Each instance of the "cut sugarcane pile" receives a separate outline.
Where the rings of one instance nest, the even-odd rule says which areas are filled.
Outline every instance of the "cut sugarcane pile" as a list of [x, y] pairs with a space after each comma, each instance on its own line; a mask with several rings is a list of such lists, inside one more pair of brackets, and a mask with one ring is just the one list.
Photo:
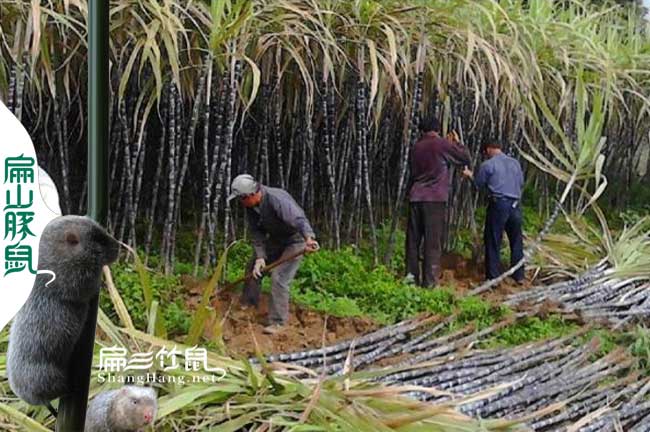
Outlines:
[[[444, 331], [452, 318], [441, 320], [435, 317], [425, 317], [405, 321], [383, 328], [360, 337], [322, 348], [286, 354], [270, 355], [268, 361], [286, 363], [309, 368], [318, 373], [329, 375], [341, 374], [346, 369], [356, 370], [368, 365], [376, 364], [380, 360], [398, 355], [422, 353], [418, 356], [412, 358], [423, 361], [447, 355], [458, 350], [477, 338], [472, 325], [448, 335], [443, 335]], [[484, 333], [495, 330], [491, 328], [483, 331]]]
[[634, 374], [630, 374], [632, 360], [620, 349], [592, 362], [598, 343], [594, 340], [585, 346], [572, 346], [573, 337], [565, 338], [503, 350], [473, 350], [453, 358], [442, 359], [426, 366], [415, 366], [411, 369], [381, 377], [380, 381], [386, 384], [424, 386], [451, 393], [446, 396], [435, 396], [429, 393], [415, 392], [409, 395], [417, 399], [438, 402], [450, 401], [460, 396], [476, 393], [502, 385], [503, 389], [495, 394], [461, 405], [458, 409], [463, 413], [478, 418], [526, 418], [528, 426], [537, 431], [561, 430], [582, 420], [584, 426], [575, 430], [586, 431], [614, 430], [615, 423], [621, 425], [623, 430], [650, 430], [650, 403], [643, 399], [649, 387], [638, 380]]
[[558, 306], [558, 312], [576, 314], [588, 321], [598, 321], [616, 327], [650, 316], [650, 283], [646, 277], [618, 278], [611, 276], [611, 270], [607, 268], [605, 264], [601, 264], [578, 278], [570, 281], [556, 283], [548, 286], [536, 287], [508, 296], [504, 304], [517, 308], [526, 307], [535, 307], [544, 303], [550, 303]]
[[[563, 430], [570, 425], [581, 431], [621, 430], [650, 431], [650, 403], [644, 399], [650, 385], [632, 372], [633, 361], [621, 348], [597, 359], [598, 343], [595, 339], [588, 343], [578, 343], [586, 328], [568, 337], [503, 349], [483, 350], [473, 348], [478, 341], [512, 322], [504, 321], [477, 332], [471, 325], [445, 334], [450, 319], [441, 320], [429, 317], [405, 321], [368, 334], [360, 338], [315, 350], [270, 356], [268, 360], [312, 369], [316, 375], [339, 375], [348, 371], [363, 369], [371, 379], [387, 385], [434, 389], [438, 392], [412, 391], [408, 396], [423, 401], [442, 403], [485, 392], [485, 396], [477, 396], [459, 406], [461, 412], [476, 418], [495, 418], [524, 419], [533, 430], [546, 431]], [[396, 359], [390, 367], [378, 368], [376, 364], [389, 358]]]

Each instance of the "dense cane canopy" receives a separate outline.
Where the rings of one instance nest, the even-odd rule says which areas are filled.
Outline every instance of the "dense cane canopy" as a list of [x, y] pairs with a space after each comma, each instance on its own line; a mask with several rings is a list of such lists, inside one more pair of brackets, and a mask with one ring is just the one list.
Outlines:
[[[181, 224], [199, 230], [196, 263], [215, 257], [215, 238], [231, 239], [235, 225], [225, 199], [232, 176], [248, 171], [266, 183], [290, 189], [331, 244], [364, 236], [368, 226], [375, 241], [379, 223], [399, 216], [408, 177], [408, 147], [416, 138], [418, 117], [433, 114], [443, 120], [443, 130], [456, 129], [479, 162], [481, 145], [488, 139], [499, 139], [508, 150], [535, 163], [527, 168], [528, 181], [539, 193], [539, 210], [551, 207], [562, 191], [553, 178], [568, 182], [578, 165], [594, 168], [598, 157], [598, 175], [628, 189], [648, 176], [649, 45], [643, 10], [633, 3], [624, 7], [612, 2], [520, 0], [485, 1], [296, 1], [292, 0], [191, 2], [124, 0], [111, 2], [111, 164], [111, 229], [130, 244], [160, 247], [169, 267], [175, 256], [175, 234]], [[50, 0], [39, 5], [23, 1], [2, 1], [0, 95], [34, 135], [43, 162], [61, 186], [64, 212], [75, 212], [84, 208], [83, 168], [87, 3]], [[475, 205], [468, 186], [454, 175], [449, 213], [452, 229], [470, 225]], [[599, 107], [598, 123], [589, 129], [589, 140], [605, 138], [578, 158], [583, 142], [578, 141], [596, 103]], [[632, 198], [628, 192], [607, 197], [620, 207]], [[149, 191], [151, 200], [142, 200], [142, 191]], [[156, 223], [169, 227], [157, 233]]]

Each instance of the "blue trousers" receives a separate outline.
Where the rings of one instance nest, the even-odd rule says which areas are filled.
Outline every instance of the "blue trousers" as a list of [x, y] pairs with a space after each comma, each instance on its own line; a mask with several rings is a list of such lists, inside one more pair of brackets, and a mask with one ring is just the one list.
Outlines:
[[[487, 208], [485, 228], [484, 232], [485, 254], [485, 267], [486, 279], [494, 279], [501, 275], [500, 251], [502, 242], [503, 232], [505, 231], [508, 237], [511, 253], [510, 261], [512, 266], [519, 262], [523, 257], [522, 212], [518, 201], [507, 198], [492, 198]], [[525, 276], [523, 266], [513, 274], [513, 278], [517, 281], [523, 280]]]

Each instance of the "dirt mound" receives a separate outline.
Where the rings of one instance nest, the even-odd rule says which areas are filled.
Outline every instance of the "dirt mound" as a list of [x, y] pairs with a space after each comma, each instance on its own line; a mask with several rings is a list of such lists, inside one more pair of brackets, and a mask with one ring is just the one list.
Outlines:
[[441, 271], [439, 284], [443, 286], [446, 285], [452, 285], [456, 287], [456, 292], [463, 293], [470, 290], [474, 286], [480, 284], [483, 279], [483, 264], [474, 264], [469, 260], [457, 254], [444, 254], [441, 258]]
[[[263, 294], [258, 308], [242, 308], [239, 302], [239, 292], [221, 293], [211, 304], [218, 312], [216, 316], [221, 318], [223, 339], [228, 349], [233, 354], [248, 356], [254, 355], [256, 343], [262, 353], [266, 354], [297, 351], [329, 345], [367, 333], [380, 326], [368, 318], [358, 317], [350, 317], [342, 318], [328, 315], [290, 303], [290, 318], [284, 329], [279, 334], [269, 335], [263, 333], [268, 309], [268, 295]], [[187, 306], [194, 311], [199, 303], [203, 285], [202, 281], [185, 276], [182, 281], [188, 290]], [[215, 321], [211, 320], [206, 325], [205, 338], [212, 339]]]
[[293, 304], [290, 305], [290, 317], [286, 326], [280, 333], [273, 335], [265, 335], [262, 330], [265, 325], [268, 308], [268, 295], [263, 295], [258, 309], [252, 308], [243, 310], [239, 303], [238, 294], [220, 298], [219, 306], [220, 316], [225, 317], [223, 328], [224, 340], [229, 349], [236, 353], [248, 355], [255, 354], [255, 341], [261, 352], [265, 354], [298, 351], [332, 344], [338, 341], [352, 338], [366, 333], [379, 327], [368, 318], [343, 318], [331, 316]]
[[[455, 287], [455, 292], [460, 296], [466, 295], [470, 291], [480, 285], [484, 282], [484, 263], [480, 262], [475, 264], [469, 260], [457, 254], [446, 254], [441, 257], [441, 269], [440, 285], [450, 285]], [[521, 291], [529, 289], [533, 284], [528, 277], [521, 286], [513, 280], [508, 278], [480, 296], [493, 303], [499, 303], [509, 295]], [[508, 270], [508, 264], [503, 261], [501, 269]]]

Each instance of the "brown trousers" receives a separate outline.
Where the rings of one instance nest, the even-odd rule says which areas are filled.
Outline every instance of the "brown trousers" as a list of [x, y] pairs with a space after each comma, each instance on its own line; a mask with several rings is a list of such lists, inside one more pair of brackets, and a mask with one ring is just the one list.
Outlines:
[[[406, 271], [414, 276], [417, 284], [423, 287], [431, 287], [435, 286], [440, 267], [441, 252], [445, 221], [446, 202], [411, 202], [409, 208], [408, 224], [406, 238]], [[423, 251], [423, 260], [420, 264], [419, 250], [422, 245]]]
[[[269, 324], [285, 324], [288, 319], [289, 313], [289, 287], [299, 267], [302, 257], [302, 255], [278, 266], [271, 271], [271, 295], [269, 303], [269, 313], [268, 318]], [[303, 241], [285, 246], [266, 244], [266, 251], [267, 255], [266, 266], [280, 259], [305, 249], [305, 245]], [[261, 279], [252, 278], [245, 284], [241, 300], [241, 303], [258, 306], [261, 290]], [[247, 267], [247, 273], [252, 271], [256, 260], [255, 254], [251, 259]]]

